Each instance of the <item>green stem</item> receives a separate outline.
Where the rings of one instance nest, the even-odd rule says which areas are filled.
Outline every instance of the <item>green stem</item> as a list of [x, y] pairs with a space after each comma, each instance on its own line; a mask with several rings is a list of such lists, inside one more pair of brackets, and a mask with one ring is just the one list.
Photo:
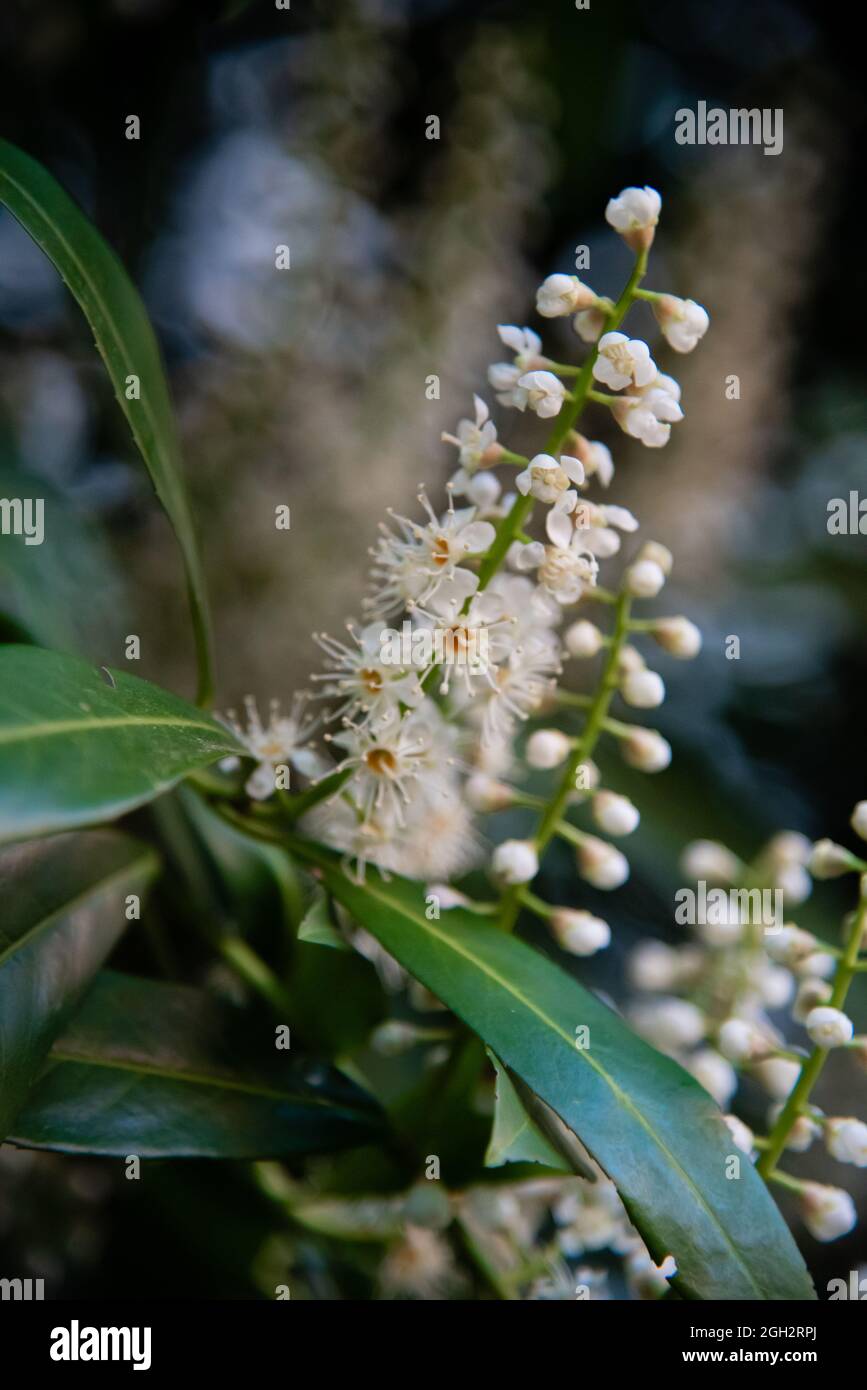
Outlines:
[[[757, 1162], [757, 1170], [767, 1179], [775, 1175], [776, 1164], [784, 1150], [791, 1131], [799, 1117], [807, 1107], [812, 1090], [823, 1068], [829, 1051], [816, 1046], [803, 1064], [797, 1083], [788, 1097], [768, 1139], [768, 1146]], [[867, 919], [867, 885], [862, 881], [860, 902], [853, 919], [842, 957], [836, 967], [829, 1006], [841, 1010], [857, 968], [858, 956]]]

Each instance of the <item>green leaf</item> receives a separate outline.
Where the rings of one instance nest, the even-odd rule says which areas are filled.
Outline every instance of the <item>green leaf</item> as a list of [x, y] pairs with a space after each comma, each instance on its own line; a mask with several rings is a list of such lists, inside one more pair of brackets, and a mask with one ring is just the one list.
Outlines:
[[123, 636], [138, 629], [130, 624], [124, 587], [99, 529], [42, 478], [37, 479], [4, 460], [0, 445], [0, 497], [42, 500], [44, 520], [44, 543], [31, 546], [20, 536], [5, 537], [0, 545], [0, 607], [19, 629], [4, 640], [28, 641], [100, 661], [116, 659], [123, 650]]
[[[200, 704], [209, 702], [213, 685], [210, 622], [200, 556], [181, 468], [180, 446], [171, 400], [157, 341], [143, 302], [116, 254], [52, 175], [42, 165], [6, 140], [0, 140], [0, 199], [51, 260], [86, 316], [122, 409], [159, 498], [177, 535], [183, 558], [197, 646]], [[128, 377], [140, 379], [140, 400], [127, 398]]]
[[226, 755], [244, 751], [227, 729], [177, 696], [121, 671], [102, 672], [75, 658], [33, 647], [13, 645], [0, 647], [0, 843], [45, 834], [116, 817], [152, 799], [193, 770]]
[[525, 1109], [505, 1068], [488, 1048], [488, 1055], [496, 1074], [496, 1094], [494, 1118], [490, 1140], [484, 1159], [486, 1167], [498, 1167], [507, 1163], [525, 1161], [543, 1164], [564, 1171], [561, 1157], [538, 1130]]
[[8, 848], [0, 853], [0, 899], [4, 907], [0, 928], [0, 1140], [38, 1075], [54, 1038], [71, 1016], [85, 989], [127, 925], [124, 900], [128, 894], [142, 894], [157, 866], [151, 850], [115, 832], [96, 831]]
[[351, 947], [333, 924], [329, 915], [327, 895], [317, 886], [312, 900], [300, 924], [298, 931], [298, 939], [311, 944], [315, 944], [342, 951], [351, 951]]
[[71, 1026], [54, 1045], [45, 1074], [15, 1123], [10, 1141], [28, 1147], [146, 1158], [184, 1157], [257, 1158], [323, 1153], [364, 1143], [381, 1130], [381, 1117], [361, 1091], [325, 1066], [304, 1070], [275, 1047], [274, 1027], [261, 1011], [253, 1017], [219, 1003], [201, 990], [103, 971]]
[[[386, 883], [373, 872], [361, 886], [349, 881], [330, 852], [301, 841], [292, 843], [299, 855], [323, 868], [323, 885], [388, 951], [480, 1035], [503, 1062], [561, 1117], [616, 1185], [630, 1215], [657, 1260], [673, 1253], [678, 1269], [676, 1288], [685, 1297], [724, 1300], [814, 1298], [815, 1294], [797, 1247], [761, 1178], [742, 1154], [738, 1180], [726, 1178], [728, 1156], [736, 1152], [721, 1113], [706, 1092], [680, 1067], [634, 1035], [615, 1014], [551, 962], [519, 940], [462, 909], [452, 909], [439, 921], [427, 920], [422, 887], [397, 877]], [[576, 1047], [576, 1028], [589, 1028], [589, 1047]]]

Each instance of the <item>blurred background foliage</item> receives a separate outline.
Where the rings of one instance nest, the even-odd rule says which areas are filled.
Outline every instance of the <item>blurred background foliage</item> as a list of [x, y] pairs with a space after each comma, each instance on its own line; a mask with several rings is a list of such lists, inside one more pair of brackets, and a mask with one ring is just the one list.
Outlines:
[[[777, 827], [846, 839], [849, 808], [865, 794], [866, 550], [862, 537], [828, 535], [827, 502], [863, 485], [867, 420], [859, 158], [866, 130], [860, 53], [833, 9], [782, 0], [719, 0], [712, 4], [597, 2], [581, 13], [567, 0], [313, 0], [279, 12], [269, 0], [204, 5], [171, 0], [7, 0], [0, 15], [0, 131], [51, 167], [112, 242], [144, 293], [168, 358], [216, 617], [220, 704], [287, 694], [319, 666], [310, 628], [334, 630], [357, 609], [369, 545], [386, 506], [410, 508], [420, 480], [436, 489], [451, 461], [439, 431], [452, 428], [498, 353], [495, 323], [527, 321], [540, 277], [572, 268], [575, 245], [591, 247], [590, 283], [602, 294], [618, 290], [628, 253], [603, 227], [604, 202], [623, 185], [651, 183], [664, 193], [663, 223], [648, 282], [704, 302], [713, 324], [701, 354], [677, 361], [687, 415], [665, 452], [650, 452], [593, 422], [615, 451], [618, 497], [677, 558], [663, 608], [695, 618], [706, 634], [702, 658], [686, 667], [664, 662], [669, 697], [658, 724], [676, 748], [673, 769], [635, 792], [644, 814], [628, 887], [604, 900], [582, 887], [580, 902], [610, 919], [616, 944], [582, 976], [616, 997], [629, 944], [646, 934], [670, 938], [678, 851], [690, 837], [720, 837], [749, 857]], [[0, 495], [14, 495], [22, 474], [46, 498], [47, 530], [64, 544], [0, 549], [0, 621], [4, 637], [18, 633], [120, 665], [125, 632], [142, 635], [141, 674], [189, 694], [193, 675], [188, 621], [173, 540], [131, 448], [85, 326], [47, 261], [8, 215], [0, 211]], [[307, 1297], [354, 1296], [369, 1287], [370, 1258], [329, 1237], [283, 1249], [270, 1206], [242, 1169], [204, 1164], [154, 1165], [134, 1184], [103, 1160], [64, 1160], [0, 1149], [0, 1270], [47, 1276], [53, 1293], [255, 1297], [290, 1258], [301, 1265]], [[703, 99], [710, 105], [783, 108], [785, 151], [676, 145], [673, 112]], [[806, 1252], [818, 1279], [847, 1271], [863, 1256], [860, 1235]], [[800, 916], [832, 937], [847, 901], [826, 885]], [[182, 896], [165, 904], [156, 952], [184, 956]], [[361, 1037], [376, 1019], [376, 995], [355, 979], [351, 1025]], [[576, 900], [569, 858], [551, 855], [551, 898]], [[554, 356], [574, 355], [576, 343], [562, 320], [548, 327]], [[290, 889], [269, 878], [262, 916]], [[361, 1170], [326, 1180], [368, 1187], [375, 1177]], [[290, 245], [291, 271], [274, 272], [274, 247]], [[291, 532], [274, 530], [276, 504], [291, 506]], [[514, 420], [513, 448], [530, 441], [532, 425]], [[639, 308], [634, 330], [654, 339], [653, 319]], [[129, 948], [136, 968], [153, 968], [147, 947]], [[428, 374], [440, 375], [441, 400], [425, 399]], [[127, 115], [141, 117], [141, 139], [125, 139]], [[633, 791], [622, 767], [610, 768], [608, 783]], [[740, 660], [724, 659], [727, 635], [740, 637]], [[440, 140], [425, 139], [427, 115], [440, 116]], [[740, 376], [740, 400], [725, 399], [728, 374]]]

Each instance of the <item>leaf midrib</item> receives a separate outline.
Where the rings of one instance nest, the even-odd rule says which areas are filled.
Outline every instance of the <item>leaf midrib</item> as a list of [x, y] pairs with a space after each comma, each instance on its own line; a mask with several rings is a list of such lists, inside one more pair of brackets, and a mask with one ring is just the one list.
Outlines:
[[[154, 716], [138, 715], [117, 716], [111, 715], [104, 718], [68, 719], [32, 724], [17, 725], [0, 728], [0, 744], [9, 744], [35, 738], [48, 738], [67, 733], [86, 731], [102, 731], [109, 728], [142, 726], [181, 727], [187, 729], [201, 729], [213, 734], [221, 732], [218, 725], [176, 716]], [[226, 732], [227, 746], [232, 747], [231, 735]]]
[[[460, 946], [449, 937], [436, 930], [428, 920], [418, 916], [402, 903], [396, 908], [395, 900], [379, 892], [368, 881], [364, 890], [392, 911], [399, 910], [409, 921], [471, 963], [532, 1013], [573, 1051], [573, 1038], [519, 990], [471, 952]], [[599, 1063], [588, 1054], [581, 1059], [591, 1066], [603, 1080], [623, 1106], [644, 1130], [683, 1179], [710, 1220], [720, 1233], [726, 1246], [730, 1248], [736, 1262], [744, 1271], [751, 1285], [761, 1294], [761, 1288], [719, 1219], [691, 1177], [630, 1098]]]

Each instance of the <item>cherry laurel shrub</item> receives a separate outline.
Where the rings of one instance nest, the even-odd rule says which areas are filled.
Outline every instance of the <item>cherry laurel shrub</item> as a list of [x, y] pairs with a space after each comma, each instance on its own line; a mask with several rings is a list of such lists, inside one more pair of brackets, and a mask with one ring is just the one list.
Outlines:
[[[627, 188], [607, 204], [606, 220], [634, 254], [632, 273], [615, 301], [569, 274], [550, 274], [536, 292], [540, 318], [571, 317], [584, 356], [575, 364], [552, 359], [535, 329], [499, 325], [503, 357], [446, 444], [456, 452], [443, 503], [422, 492], [414, 515], [389, 514], [371, 551], [369, 591], [342, 638], [319, 634], [320, 668], [292, 700], [213, 714], [208, 611], [163, 370], [142, 305], [119, 263], [53, 178], [20, 151], [1, 146], [0, 195], [61, 271], [89, 321], [133, 435], [182, 546], [196, 635], [200, 685], [197, 707], [131, 674], [18, 641], [0, 648], [0, 873], [12, 912], [0, 941], [1, 1131], [13, 1145], [111, 1155], [126, 1164], [195, 1156], [249, 1163], [274, 1222], [253, 1274], [266, 1297], [307, 1290], [317, 1239], [363, 1271], [373, 1297], [809, 1299], [815, 1295], [801, 1255], [771, 1193], [821, 1242], [849, 1232], [856, 1215], [847, 1191], [790, 1174], [780, 1164], [820, 1141], [838, 1163], [867, 1166], [867, 1123], [819, 1108], [824, 1064], [867, 1066], [867, 1044], [845, 1012], [867, 914], [867, 863], [843, 847], [782, 832], [749, 865], [707, 840], [686, 847], [683, 870], [705, 895], [687, 945], [644, 940], [631, 951], [621, 1012], [581, 986], [582, 962], [610, 946], [611, 927], [593, 911], [545, 899], [535, 880], [554, 840], [573, 853], [576, 884], [614, 893], [631, 873], [623, 844], [639, 825], [640, 808], [604, 784], [593, 756], [606, 739], [630, 768], [652, 776], [669, 766], [670, 744], [642, 719], [665, 700], [665, 684], [648, 657], [694, 658], [702, 636], [688, 616], [642, 616], [642, 605], [663, 592], [674, 558], [616, 501], [614, 458], [591, 429], [604, 414], [649, 449], [663, 448], [683, 415], [680, 386], [626, 328], [633, 304], [648, 303], [672, 352], [692, 352], [710, 326], [704, 307], [644, 284], [663, 201], [653, 188]], [[787, 919], [818, 877], [860, 873], [861, 893], [838, 945], [818, 940]], [[166, 914], [199, 935], [188, 979], [165, 979], [160, 922]], [[769, 1094], [768, 1132], [758, 1135], [733, 1110], [742, 1077]], [[152, 973], [116, 969], [124, 936], [151, 925]], [[501, 437], [513, 410], [536, 419], [539, 453], [518, 454]], [[769, 889], [785, 904], [785, 921], [751, 912]], [[540, 951], [521, 939], [535, 918], [549, 945]], [[851, 817], [854, 834], [867, 839], [867, 802]], [[99, 828], [133, 814], [122, 830]]]

